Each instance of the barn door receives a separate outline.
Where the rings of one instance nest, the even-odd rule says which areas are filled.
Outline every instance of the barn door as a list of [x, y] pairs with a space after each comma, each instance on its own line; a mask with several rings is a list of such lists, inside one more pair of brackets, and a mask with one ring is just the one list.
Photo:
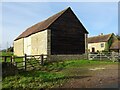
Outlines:
[[31, 47], [30, 44], [27, 48], [27, 55], [31, 55]]

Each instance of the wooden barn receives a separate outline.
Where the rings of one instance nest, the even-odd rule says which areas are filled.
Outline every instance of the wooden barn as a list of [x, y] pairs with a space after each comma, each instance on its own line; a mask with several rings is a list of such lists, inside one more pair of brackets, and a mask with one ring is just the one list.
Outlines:
[[53, 55], [78, 55], [85, 54], [87, 50], [87, 36], [88, 32], [71, 9], [70, 7], [52, 16], [45, 20], [34, 25], [26, 30], [21, 34], [14, 40], [14, 54], [18, 56], [21, 56], [25, 54], [30, 55], [38, 55], [42, 54]]

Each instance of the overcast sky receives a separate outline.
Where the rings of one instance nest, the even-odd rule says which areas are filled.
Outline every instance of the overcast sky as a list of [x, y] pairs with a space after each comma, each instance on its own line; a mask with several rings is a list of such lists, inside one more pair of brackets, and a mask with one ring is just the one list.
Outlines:
[[[71, 7], [74, 12], [85, 27], [88, 31], [89, 32], [89, 36], [93, 36], [98, 35], [101, 33], [107, 34], [112, 33], [118, 34], [118, 3], [116, 2], [102, 2], [104, 3], [96, 2], [97, 3], [89, 2], [70, 2], [63, 2], [65, 3], [57, 2], [56, 3], [50, 2], [34, 2], [30, 3], [26, 2], [20, 2], [16, 3], [14, 2], [12, 3], [8, 2], [4, 3], [6, 2], [2, 3], [2, 28], [3, 26], [2, 33], [2, 48], [6, 48], [8, 46], [12, 45], [14, 39], [29, 27], [45, 19], [68, 7]], [[8, 41], [8, 44], [7, 43]]]

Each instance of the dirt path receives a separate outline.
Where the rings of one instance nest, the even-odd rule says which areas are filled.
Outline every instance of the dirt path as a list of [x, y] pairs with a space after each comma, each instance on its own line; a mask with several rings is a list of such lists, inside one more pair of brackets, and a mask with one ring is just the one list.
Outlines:
[[[67, 83], [66, 83], [60, 88], [117, 88], [118, 86], [118, 65], [104, 65], [106, 66], [102, 66], [102, 68], [97, 68], [99, 67], [92, 68], [90, 69], [88, 74], [86, 74], [86, 78], [84, 75], [84, 78], [75, 78], [69, 79]], [[79, 74], [78, 76], [80, 77]]]

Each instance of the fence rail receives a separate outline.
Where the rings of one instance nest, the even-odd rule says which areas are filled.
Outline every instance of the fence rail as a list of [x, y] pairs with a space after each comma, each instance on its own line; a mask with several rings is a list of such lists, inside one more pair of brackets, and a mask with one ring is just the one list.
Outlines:
[[106, 60], [119, 61], [120, 59], [120, 53], [110, 52], [108, 53], [89, 53], [88, 55], [88, 59], [91, 60]]
[[45, 61], [47, 60], [47, 55], [44, 54], [40, 55], [26, 55], [26, 54], [23, 56], [0, 56], [0, 58], [3, 60], [1, 61], [6, 63], [7, 62], [11, 63], [19, 69], [27, 70], [31, 68], [34, 69], [35, 69], [36, 66], [39, 66], [37, 67], [38, 69], [40, 65], [41, 66], [43, 66]]

